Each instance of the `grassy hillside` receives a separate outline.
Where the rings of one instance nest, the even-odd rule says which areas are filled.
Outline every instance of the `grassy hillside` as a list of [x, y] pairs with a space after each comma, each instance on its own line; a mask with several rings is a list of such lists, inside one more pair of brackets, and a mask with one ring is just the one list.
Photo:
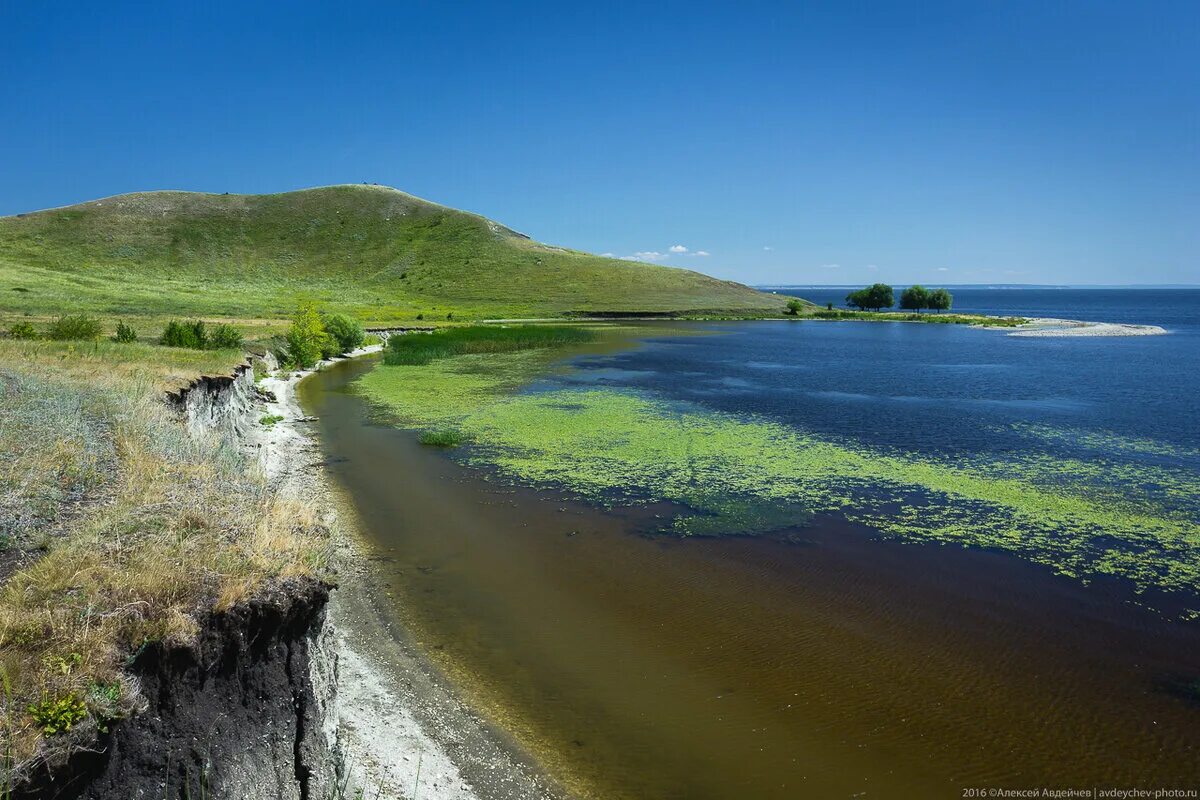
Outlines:
[[609, 259], [541, 244], [487, 219], [434, 204], [390, 188], [352, 184], [271, 195], [219, 195], [183, 192], [154, 192], [123, 195], [63, 208], [0, 218], [0, 315], [50, 316], [69, 310], [148, 317], [188, 315], [254, 320], [285, 316], [301, 297], [345, 309], [372, 323], [441, 318], [451, 311], [458, 318], [549, 316], [572, 312], [721, 312], [750, 315], [779, 313], [783, 299], [686, 270]]

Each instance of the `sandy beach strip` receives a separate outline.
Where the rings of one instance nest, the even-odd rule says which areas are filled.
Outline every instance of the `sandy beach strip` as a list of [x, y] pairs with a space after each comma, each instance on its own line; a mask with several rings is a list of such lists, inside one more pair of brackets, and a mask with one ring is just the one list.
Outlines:
[[1030, 318], [1026, 324], [1008, 333], [1009, 336], [1022, 337], [1113, 337], [1163, 335], [1169, 332], [1160, 326], [1060, 319], [1054, 318]]

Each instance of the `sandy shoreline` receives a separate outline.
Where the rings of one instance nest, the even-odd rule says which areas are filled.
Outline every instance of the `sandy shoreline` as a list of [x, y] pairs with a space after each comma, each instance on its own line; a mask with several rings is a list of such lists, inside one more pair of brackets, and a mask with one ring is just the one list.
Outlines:
[[[374, 578], [362, 542], [357, 539], [352, 511], [321, 471], [322, 451], [296, 396], [296, 385], [313, 372], [288, 372], [286, 378], [270, 374], [258, 386], [275, 397], [263, 405], [261, 414], [283, 418], [270, 426], [256, 420], [246, 440], [259, 452], [259, 462], [268, 481], [284, 494], [317, 499], [324, 521], [339, 532], [336, 562], [339, 586], [332, 595], [329, 612], [338, 660], [337, 739], [349, 781], [345, 796], [354, 797], [361, 788], [364, 797], [396, 798], [418, 796], [432, 800], [550, 800], [563, 795], [510, 740], [467, 706], [411, 639], [379, 606], [384, 592]], [[380, 344], [351, 352], [353, 358], [381, 350]]]
[[1109, 337], [1163, 335], [1169, 332], [1159, 326], [1060, 319], [1054, 318], [1030, 318], [1026, 324], [1007, 334], [1017, 337]]

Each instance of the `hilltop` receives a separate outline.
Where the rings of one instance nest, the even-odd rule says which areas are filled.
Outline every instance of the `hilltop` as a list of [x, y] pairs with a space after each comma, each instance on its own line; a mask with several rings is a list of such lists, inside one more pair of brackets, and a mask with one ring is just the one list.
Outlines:
[[573, 313], [716, 313], [751, 316], [780, 313], [784, 300], [733, 282], [721, 281], [693, 271], [607, 258], [543, 244], [484, 217], [439, 205], [391, 188], [347, 184], [263, 196], [166, 191], [125, 194], [71, 206], [0, 218], [0, 312], [49, 316], [76, 309], [100, 313], [151, 317], [190, 315], [249, 320], [278, 318], [289, 314], [300, 297], [351, 311], [366, 321], [379, 324], [454, 313], [456, 318], [551, 316]]

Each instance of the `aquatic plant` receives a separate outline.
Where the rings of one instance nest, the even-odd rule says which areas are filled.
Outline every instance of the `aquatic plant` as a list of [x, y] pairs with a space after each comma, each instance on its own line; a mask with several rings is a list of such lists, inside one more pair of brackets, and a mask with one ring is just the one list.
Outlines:
[[422, 431], [418, 438], [419, 443], [423, 445], [439, 447], [455, 447], [461, 444], [464, 440], [461, 432], [447, 428]]
[[423, 365], [439, 359], [468, 354], [501, 353], [542, 348], [556, 347], [590, 341], [594, 338], [594, 333], [582, 327], [557, 325], [519, 325], [515, 326], [471, 326], [389, 338], [385, 360], [387, 365]]

